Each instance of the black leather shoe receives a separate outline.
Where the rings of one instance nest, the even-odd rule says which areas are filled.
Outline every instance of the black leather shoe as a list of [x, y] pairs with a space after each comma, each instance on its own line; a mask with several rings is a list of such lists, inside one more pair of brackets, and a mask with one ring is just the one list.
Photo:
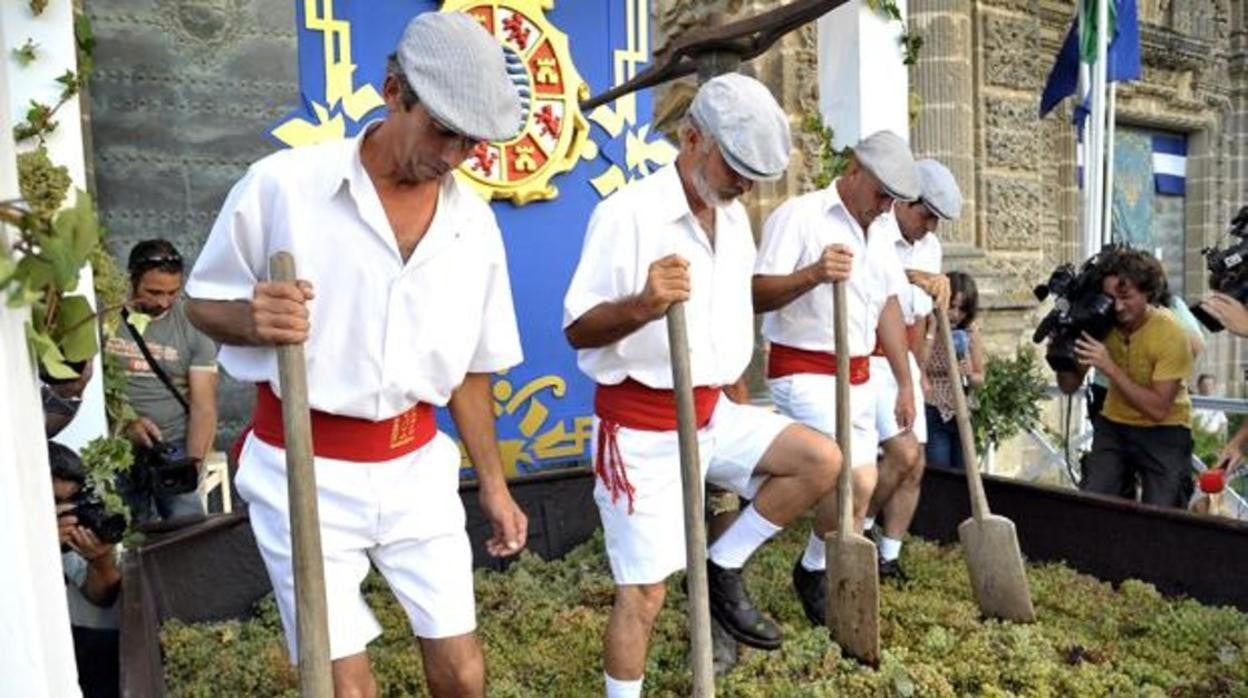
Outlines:
[[742, 643], [759, 649], [772, 650], [779, 648], [781, 644], [780, 628], [772, 621], [759, 612], [746, 592], [741, 570], [721, 568], [708, 559], [707, 564], [710, 611], [712, 615], [728, 633]]
[[881, 580], [892, 580], [900, 584], [908, 582], [909, 578], [902, 567], [899, 559], [887, 560], [889, 561], [880, 560], [878, 575]]
[[827, 592], [826, 571], [810, 571], [804, 568], [799, 557], [793, 568], [792, 576], [793, 584], [805, 614], [812, 624], [818, 627], [826, 626]]

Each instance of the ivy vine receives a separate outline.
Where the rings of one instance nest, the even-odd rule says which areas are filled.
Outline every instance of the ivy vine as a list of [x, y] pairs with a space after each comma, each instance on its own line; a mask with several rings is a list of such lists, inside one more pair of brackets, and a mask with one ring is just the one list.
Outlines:
[[[23, 120], [12, 129], [15, 143], [33, 146], [17, 156], [20, 199], [0, 200], [0, 223], [16, 229], [11, 251], [0, 246], [0, 293], [11, 307], [28, 306], [31, 311], [25, 330], [30, 351], [43, 375], [58, 380], [73, 379], [100, 351], [100, 330], [106, 338], [116, 333], [127, 292], [126, 278], [102, 243], [107, 231], [100, 224], [92, 196], [78, 189], [70, 199], [72, 180], [66, 167], [51, 162], [45, 140], [57, 129], [56, 113], [85, 88], [93, 66], [94, 37], [87, 17], [76, 10], [74, 20], [77, 71], [69, 70], [55, 80], [62, 86], [57, 103], [50, 105], [32, 100]], [[81, 453], [88, 486], [99, 496], [109, 510], [131, 517], [116, 487], [117, 475], [130, 469], [133, 459], [130, 443], [119, 434], [137, 417], [125, 393], [125, 376], [119, 365], [105, 357], [103, 378], [109, 435], [92, 441]], [[37, 44], [29, 40], [12, 53], [23, 68], [38, 60]], [[87, 263], [93, 266], [95, 288], [79, 290], [79, 272]], [[36, 17], [46, 9], [47, 0], [32, 0], [29, 7]], [[98, 312], [92, 308], [86, 293], [95, 293]]]
[[911, 67], [917, 63], [920, 51], [924, 42], [923, 37], [916, 32], [910, 30], [903, 16], [900, 8], [894, 0], [866, 0], [867, 6], [874, 11], [900, 24], [901, 28], [901, 34], [899, 38], [899, 43], [902, 53], [903, 64]]

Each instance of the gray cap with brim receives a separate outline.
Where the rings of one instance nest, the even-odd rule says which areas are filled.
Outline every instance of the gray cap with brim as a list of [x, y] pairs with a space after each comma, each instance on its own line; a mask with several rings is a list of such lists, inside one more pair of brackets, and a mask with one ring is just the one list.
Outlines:
[[906, 142], [894, 132], [882, 129], [861, 140], [853, 149], [857, 161], [878, 180], [887, 193], [897, 200], [907, 202], [917, 200], [921, 192], [920, 180], [912, 154]]
[[690, 108], [690, 114], [700, 127], [717, 142], [727, 164], [740, 175], [754, 181], [774, 181], [782, 176], [789, 162], [791, 141], [788, 118], [768, 89], [756, 79], [737, 73], [728, 73], [709, 80], [698, 91]]
[[956, 181], [949, 169], [939, 162], [931, 158], [917, 161], [916, 165], [921, 183], [921, 200], [933, 214], [944, 220], [953, 220], [959, 217], [962, 205], [962, 197]]
[[473, 139], [487, 141], [507, 141], [519, 132], [523, 117], [520, 95], [509, 76], [502, 46], [475, 20], [462, 12], [430, 12], [419, 14], [409, 22], [396, 49], [398, 60], [411, 87], [430, 115], [445, 126]]

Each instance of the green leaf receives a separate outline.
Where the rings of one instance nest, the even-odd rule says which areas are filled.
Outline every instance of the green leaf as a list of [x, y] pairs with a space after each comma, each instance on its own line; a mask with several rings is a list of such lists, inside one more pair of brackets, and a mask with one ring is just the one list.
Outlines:
[[50, 265], [53, 278], [53, 285], [63, 293], [73, 292], [77, 285], [79, 272], [84, 262], [78, 258], [74, 251], [71, 239], [61, 236], [53, 236], [40, 241], [40, 248], [37, 257]]
[[48, 334], [35, 331], [33, 326], [27, 323], [27, 336], [32, 348], [32, 352], [37, 358], [45, 373], [53, 379], [64, 380], [76, 378], [79, 374], [65, 363], [65, 358], [56, 344]]
[[68, 70], [55, 80], [62, 85], [62, 91], [60, 95], [60, 100], [66, 100], [74, 96], [79, 91], [79, 83], [78, 78], [72, 70]]
[[141, 336], [144, 334], [148, 326], [152, 320], [152, 316], [143, 313], [135, 312], [131, 312], [128, 316], [129, 322]]
[[28, 38], [24, 44], [19, 48], [12, 49], [12, 53], [16, 61], [23, 67], [30, 65], [37, 57], [36, 49], [39, 47], [32, 39]]
[[97, 326], [93, 320], [95, 313], [85, 296], [77, 295], [62, 298], [57, 314], [55, 336], [67, 361], [83, 361], [93, 358], [98, 350]]

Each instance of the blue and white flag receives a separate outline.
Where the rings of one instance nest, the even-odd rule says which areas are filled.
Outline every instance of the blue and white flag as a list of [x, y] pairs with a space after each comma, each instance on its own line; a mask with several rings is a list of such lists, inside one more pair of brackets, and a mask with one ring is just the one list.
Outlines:
[[1187, 149], [1186, 137], [1181, 135], [1153, 134], [1152, 139], [1153, 150], [1152, 155], [1153, 171], [1157, 194], [1184, 196], [1185, 192]]
[[[1111, 23], [1111, 39], [1109, 43], [1107, 73], [1109, 82], [1138, 80], [1142, 73], [1140, 57], [1140, 41], [1136, 0], [1115, 0], [1115, 17]], [[1080, 19], [1076, 16], [1059, 51], [1042, 94], [1039, 113], [1042, 118], [1065, 98], [1077, 92], [1079, 75], [1081, 32]], [[1076, 124], [1082, 127], [1082, 119], [1086, 114], [1086, 104], [1076, 108]], [[1093, 3], [1089, 1], [1087, 6], [1094, 7]]]

